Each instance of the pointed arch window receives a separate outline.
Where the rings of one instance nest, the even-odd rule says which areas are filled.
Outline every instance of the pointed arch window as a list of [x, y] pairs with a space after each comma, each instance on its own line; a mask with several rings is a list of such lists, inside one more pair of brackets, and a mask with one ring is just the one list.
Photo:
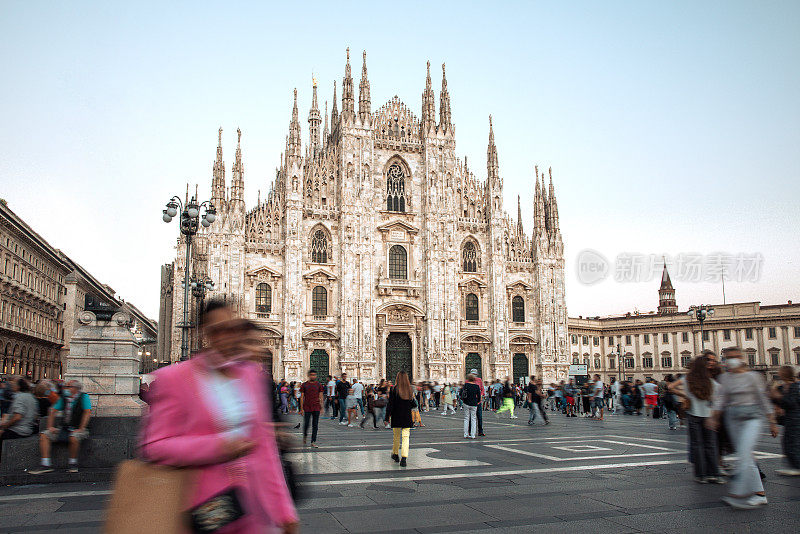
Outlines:
[[405, 174], [401, 166], [397, 163], [394, 163], [388, 167], [387, 176], [387, 188], [386, 192], [387, 196], [387, 211], [406, 212], [405, 185]]
[[266, 283], [259, 283], [256, 287], [256, 313], [262, 313], [266, 314], [271, 313], [271, 296], [272, 290], [270, 285]]
[[474, 242], [469, 241], [464, 244], [462, 252], [463, 262], [463, 268], [464, 272], [477, 272], [477, 249]]
[[473, 293], [471, 293], [466, 296], [466, 321], [479, 321], [479, 304], [478, 297]]
[[318, 229], [313, 234], [311, 242], [311, 258], [313, 263], [328, 263], [328, 241], [326, 233], [322, 229]]
[[312, 315], [317, 316], [327, 316], [327, 290], [322, 286], [315, 286], [312, 292]]
[[407, 253], [405, 248], [399, 245], [393, 245], [389, 252], [389, 277], [392, 279], [408, 279], [407, 268]]
[[518, 323], [523, 323], [525, 320], [524, 299], [520, 296], [515, 296], [512, 300], [512, 318], [513, 322]]

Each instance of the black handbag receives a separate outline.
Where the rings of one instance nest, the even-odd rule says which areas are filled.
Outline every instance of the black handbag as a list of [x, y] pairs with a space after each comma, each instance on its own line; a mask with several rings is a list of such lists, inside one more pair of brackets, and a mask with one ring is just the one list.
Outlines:
[[239, 495], [239, 489], [234, 486], [189, 510], [189, 521], [192, 532], [199, 534], [210, 534], [242, 518], [245, 514]]

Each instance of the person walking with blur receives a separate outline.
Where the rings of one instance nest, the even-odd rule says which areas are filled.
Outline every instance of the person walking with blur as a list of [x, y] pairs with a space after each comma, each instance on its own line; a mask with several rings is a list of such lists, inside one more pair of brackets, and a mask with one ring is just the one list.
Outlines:
[[599, 374], [594, 374], [594, 382], [592, 386], [591, 400], [593, 408], [599, 411], [599, 415], [597, 419], [603, 421], [604, 409], [605, 406], [604, 401], [605, 390], [604, 385]]
[[392, 460], [399, 462], [401, 467], [406, 467], [410, 444], [410, 431], [413, 425], [411, 412], [413, 408], [418, 408], [408, 376], [406, 372], [402, 371], [397, 374], [394, 388], [390, 391], [385, 417], [385, 421], [390, 423], [393, 431]]
[[718, 462], [718, 439], [717, 432], [707, 427], [706, 423], [713, 410], [713, 400], [720, 385], [712, 378], [707, 356], [700, 356], [692, 360], [687, 376], [668, 385], [668, 391], [688, 400], [688, 406], [686, 413], [688, 420], [688, 444], [694, 471], [694, 480], [699, 483], [724, 483], [724, 479], [719, 477]]
[[454, 406], [452, 391], [450, 385], [445, 383], [442, 388], [441, 393], [441, 403], [443, 403], [443, 410], [442, 415], [447, 415], [449, 411], [453, 414], [457, 413]]
[[347, 416], [346, 400], [351, 386], [347, 379], [347, 374], [342, 372], [339, 380], [336, 384], [335, 390], [339, 406], [339, 423], [342, 425], [346, 425], [349, 423], [344, 420]]
[[306, 445], [309, 423], [311, 423], [312, 429], [312, 434], [310, 446], [314, 449], [318, 447], [316, 443], [317, 438], [319, 418], [324, 395], [324, 387], [321, 383], [317, 381], [317, 372], [313, 369], [308, 370], [308, 381], [304, 382], [300, 387], [301, 396], [300, 403], [300, 413], [303, 417], [303, 445]]
[[506, 411], [510, 411], [510, 419], [514, 419], [518, 418], [514, 414], [514, 394], [513, 385], [511, 382], [510, 377], [507, 376], [501, 387], [501, 393], [503, 401], [503, 405], [496, 411], [497, 415]]
[[705, 426], [711, 430], [717, 430], [724, 412], [726, 426], [731, 436], [738, 459], [736, 471], [730, 486], [730, 494], [722, 498], [724, 502], [737, 509], [751, 509], [768, 503], [757, 466], [753, 456], [753, 450], [759, 438], [765, 418], [769, 421], [772, 436], [777, 438], [778, 430], [774, 420], [773, 408], [766, 395], [766, 389], [763, 377], [758, 373], [751, 371], [743, 359], [741, 350], [737, 347], [727, 347], [721, 351], [727, 371], [719, 376], [719, 388], [714, 399], [713, 412]]
[[266, 378], [259, 364], [252, 361], [252, 353], [242, 347], [243, 333], [249, 329], [247, 321], [236, 319], [229, 304], [220, 300], [210, 300], [200, 315], [199, 325], [209, 347], [188, 361], [158, 369], [150, 390], [150, 410], [141, 433], [140, 451], [143, 458], [155, 464], [194, 469], [197, 476], [186, 500], [189, 514], [199, 521], [211, 511], [223, 506], [239, 508], [243, 513], [234, 514], [220, 530], [231, 534], [272, 531], [277, 528], [286, 534], [298, 532], [298, 517], [287, 486], [276, 442]]
[[784, 429], [782, 444], [784, 454], [789, 467], [775, 470], [779, 474], [785, 476], [800, 476], [800, 383], [796, 378], [793, 367], [787, 365], [779, 368], [779, 374], [782, 384], [771, 392], [772, 399], [783, 411], [783, 423]]

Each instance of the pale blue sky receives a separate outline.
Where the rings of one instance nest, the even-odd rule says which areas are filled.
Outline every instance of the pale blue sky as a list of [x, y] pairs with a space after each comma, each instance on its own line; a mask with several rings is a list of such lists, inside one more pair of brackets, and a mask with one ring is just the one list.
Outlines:
[[[160, 2], [37, 2], [5, 0], [0, 6], [0, 63], [4, 66], [0, 94], [0, 195], [41, 234], [150, 315], [157, 316], [160, 265], [172, 259], [177, 227], [160, 222], [162, 204], [188, 181], [198, 182], [207, 198], [218, 127], [223, 126], [225, 158], [229, 178], [237, 126], [242, 128], [247, 205], [251, 206], [273, 178], [290, 119], [292, 88], [298, 87], [302, 119], [308, 115], [312, 70], [319, 81], [322, 100], [330, 100], [333, 79], [342, 80], [345, 47], [353, 49], [355, 77], [359, 78], [361, 50], [366, 49], [374, 108], [397, 93], [418, 115], [427, 59], [431, 61], [438, 102], [441, 62], [446, 61], [458, 152], [484, 178], [489, 112], [493, 115], [507, 210], [516, 213], [516, 195], [522, 195], [526, 229], [532, 224], [533, 165], [553, 168], [567, 256], [567, 300], [571, 316], [655, 309], [657, 282], [581, 285], [575, 274], [575, 257], [587, 247], [613, 258], [619, 253], [760, 252], [765, 258], [760, 283], [727, 283], [728, 300], [797, 301], [800, 270], [798, 201], [800, 171], [800, 1], [642, 2], [515, 2], [484, 4], [461, 2], [369, 2], [301, 3], [187, 2], [166, 7]], [[722, 300], [718, 285], [675, 282], [679, 306]]]

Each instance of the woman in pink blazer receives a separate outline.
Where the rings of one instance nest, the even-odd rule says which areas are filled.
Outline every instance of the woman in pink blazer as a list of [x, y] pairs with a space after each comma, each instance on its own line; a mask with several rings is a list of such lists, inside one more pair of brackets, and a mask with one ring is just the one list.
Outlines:
[[248, 361], [239, 344], [242, 324], [233, 319], [232, 312], [226, 305], [211, 301], [201, 319], [201, 325], [211, 348], [188, 361], [171, 365], [156, 372], [150, 391], [150, 411], [145, 420], [141, 441], [141, 455], [154, 463], [178, 467], [192, 468], [196, 473], [192, 493], [188, 496], [187, 508], [191, 509], [235, 487], [246, 515], [219, 530], [219, 534], [269, 532], [271, 527], [287, 533], [297, 532], [297, 514], [284, 478], [271, 419], [270, 392], [265, 391], [265, 377], [258, 364]]

